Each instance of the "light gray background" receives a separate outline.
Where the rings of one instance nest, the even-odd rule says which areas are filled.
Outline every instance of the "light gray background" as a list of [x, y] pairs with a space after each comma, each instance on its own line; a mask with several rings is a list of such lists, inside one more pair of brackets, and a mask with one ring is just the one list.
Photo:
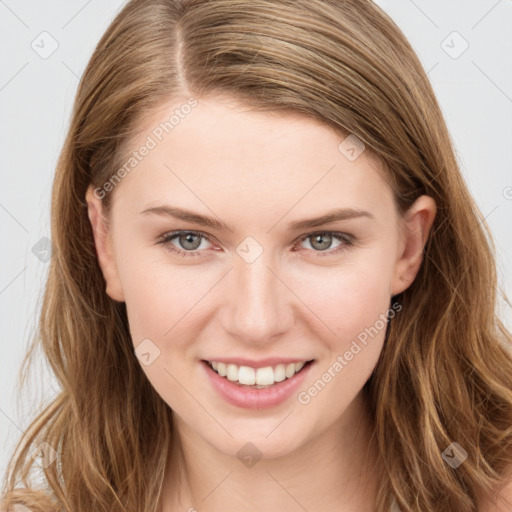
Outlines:
[[[32, 416], [32, 407], [42, 398], [51, 399], [57, 387], [44, 361], [19, 402], [17, 394], [17, 374], [38, 314], [39, 302], [48, 267], [41, 239], [50, 237], [49, 222], [50, 191], [56, 162], [66, 131], [78, 80], [98, 40], [124, 1], [76, 0], [70, 1], [0, 0], [0, 27], [1, 47], [0, 102], [2, 117], [0, 132], [1, 152], [0, 223], [3, 247], [0, 274], [1, 355], [0, 360], [0, 469], [2, 476], [7, 464], [7, 458]], [[378, 4], [387, 11], [408, 37], [419, 56], [436, 92], [452, 136], [464, 176], [494, 234], [498, 255], [499, 278], [504, 291], [512, 298], [512, 31], [512, 0], [378, 0]], [[501, 303], [502, 317], [508, 327], [512, 328], [510, 309]], [[58, 48], [50, 55], [45, 55], [56, 43]]]

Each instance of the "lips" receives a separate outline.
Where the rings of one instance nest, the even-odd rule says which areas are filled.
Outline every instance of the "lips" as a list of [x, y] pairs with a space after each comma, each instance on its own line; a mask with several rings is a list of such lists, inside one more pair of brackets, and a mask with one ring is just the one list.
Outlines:
[[[238, 381], [241, 376], [242, 381], [252, 382], [250, 371], [256, 373], [263, 370], [262, 382], [270, 382], [270, 371], [274, 371], [274, 367], [260, 366], [261, 361], [257, 363], [255, 367], [238, 366], [231, 362], [227, 364], [220, 361], [211, 362], [204, 360], [200, 362], [212, 386], [221, 397], [230, 404], [243, 408], [256, 409], [265, 409], [279, 405], [291, 397], [304, 380], [315, 360], [289, 362], [288, 365], [294, 365], [294, 371], [291, 377], [286, 377], [281, 381], [276, 382], [273, 377], [274, 383], [270, 384], [243, 384]], [[226, 372], [231, 365], [231, 375], [234, 380], [230, 380], [225, 376], [221, 376], [213, 367], [214, 362], [226, 365]], [[299, 363], [299, 369], [295, 366], [295, 362]], [[275, 366], [284, 365], [281, 361]]]

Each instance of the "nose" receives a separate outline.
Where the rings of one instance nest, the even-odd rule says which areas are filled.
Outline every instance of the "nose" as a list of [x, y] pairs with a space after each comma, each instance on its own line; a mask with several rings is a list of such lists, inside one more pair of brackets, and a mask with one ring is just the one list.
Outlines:
[[277, 270], [276, 271], [264, 252], [257, 260], [249, 264], [241, 258], [235, 259], [234, 268], [230, 273], [223, 318], [223, 326], [226, 331], [240, 342], [252, 345], [263, 345], [274, 342], [278, 336], [288, 331], [294, 323], [293, 294], [282, 281]]

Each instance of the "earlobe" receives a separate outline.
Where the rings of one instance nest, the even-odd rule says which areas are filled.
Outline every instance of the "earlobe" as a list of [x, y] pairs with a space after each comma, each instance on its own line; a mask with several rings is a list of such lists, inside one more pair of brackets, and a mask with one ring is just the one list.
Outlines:
[[429, 196], [421, 195], [413, 204], [405, 214], [402, 220], [402, 226], [398, 257], [395, 266], [393, 280], [391, 284], [391, 295], [397, 295], [409, 287], [415, 279], [423, 260], [423, 251], [431, 230], [437, 211], [435, 200]]
[[124, 302], [124, 297], [111, 244], [107, 223], [104, 217], [101, 199], [97, 198], [94, 194], [94, 188], [90, 185], [86, 192], [86, 200], [89, 220], [92, 228], [98, 262], [106, 282], [106, 292], [110, 298], [119, 302]]

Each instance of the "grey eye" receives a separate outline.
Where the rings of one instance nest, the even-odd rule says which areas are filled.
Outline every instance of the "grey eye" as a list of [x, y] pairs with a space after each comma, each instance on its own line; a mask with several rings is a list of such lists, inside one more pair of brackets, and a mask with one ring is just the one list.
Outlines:
[[202, 236], [192, 233], [185, 233], [187, 234], [182, 234], [177, 237], [181, 246], [185, 249], [191, 250], [195, 250], [201, 245]]
[[321, 234], [310, 235], [306, 240], [311, 240], [310, 245], [315, 249], [321, 251], [329, 249], [331, 245], [333, 240], [333, 236], [325, 233]]

